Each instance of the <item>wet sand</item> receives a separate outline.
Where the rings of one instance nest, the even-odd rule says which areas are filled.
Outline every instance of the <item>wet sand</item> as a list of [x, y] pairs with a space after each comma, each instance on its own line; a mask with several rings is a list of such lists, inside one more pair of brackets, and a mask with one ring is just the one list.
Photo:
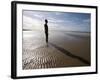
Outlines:
[[50, 68], [67, 67], [74, 67], [85, 66], [89, 66], [90, 64], [90, 33], [84, 32], [76, 32], [60, 31], [49, 31], [49, 41], [48, 48], [45, 42], [45, 35], [43, 31], [23, 31], [23, 52], [22, 57], [23, 69], [33, 69]]

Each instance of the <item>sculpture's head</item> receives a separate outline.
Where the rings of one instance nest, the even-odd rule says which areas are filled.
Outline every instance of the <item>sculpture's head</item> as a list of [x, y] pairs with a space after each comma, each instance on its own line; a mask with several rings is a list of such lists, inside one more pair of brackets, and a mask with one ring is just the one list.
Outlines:
[[48, 21], [49, 20], [45, 19], [45, 23], [48, 23]]

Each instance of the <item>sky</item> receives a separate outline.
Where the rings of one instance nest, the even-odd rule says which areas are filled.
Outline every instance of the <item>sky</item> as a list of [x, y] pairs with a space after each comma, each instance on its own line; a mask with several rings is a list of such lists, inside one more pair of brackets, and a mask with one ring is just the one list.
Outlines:
[[69, 31], [77, 31], [90, 32], [91, 20], [90, 22], [91, 18], [91, 15], [88, 13], [76, 13], [66, 12], [62, 12], [46, 11], [41, 11], [27, 10], [23, 10], [23, 29], [39, 30], [43, 30], [44, 28], [45, 19], [49, 20], [48, 21], [48, 24], [49, 30], [54, 30]]

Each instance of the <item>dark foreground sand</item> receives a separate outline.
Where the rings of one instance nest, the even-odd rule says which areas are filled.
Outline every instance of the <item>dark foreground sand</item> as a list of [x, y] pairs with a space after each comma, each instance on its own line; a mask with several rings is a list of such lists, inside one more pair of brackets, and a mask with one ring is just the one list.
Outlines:
[[89, 66], [90, 64], [90, 33], [76, 32], [59, 31], [49, 31], [49, 41], [48, 48], [45, 42], [45, 37], [44, 32], [34, 31], [23, 31], [23, 52], [22, 57], [23, 69], [35, 69], [46, 68], [50, 68], [67, 67], [74, 67], [78, 66], [76, 67], [83, 66]]

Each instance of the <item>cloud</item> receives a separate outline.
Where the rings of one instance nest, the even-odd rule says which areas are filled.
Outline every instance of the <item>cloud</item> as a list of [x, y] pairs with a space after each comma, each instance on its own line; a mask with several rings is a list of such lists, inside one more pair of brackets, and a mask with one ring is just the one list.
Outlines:
[[34, 14], [32, 15], [38, 18], [43, 18], [43, 16], [39, 14]]
[[59, 12], [55, 12], [55, 15], [59, 16], [59, 15], [63, 14]]
[[23, 27], [31, 27], [33, 23], [33, 19], [29, 17], [25, 16], [23, 16]]
[[53, 23], [57, 23], [62, 21], [60, 20], [58, 20], [52, 17], [48, 17], [50, 18], [47, 18], [49, 22]]
[[90, 19], [84, 19], [83, 22], [89, 23], [90, 21]]
[[33, 30], [40, 30], [44, 28], [45, 19], [48, 19], [48, 23], [49, 29], [60, 30], [74, 30], [72, 31], [76, 30], [80, 30], [80, 31], [82, 30], [86, 31], [84, 30], [89, 30], [90, 28], [90, 21], [89, 17], [82, 14], [67, 13], [57, 12], [53, 12], [39, 11], [24, 11], [23, 14], [23, 19], [24, 17], [23, 22], [24, 28], [28, 28], [29, 30], [29, 28]]
[[24, 15], [23, 16], [23, 29], [27, 29], [36, 30], [42, 30], [42, 26], [43, 26], [42, 22], [36, 19], [31, 18]]
[[59, 24], [69, 23], [70, 22], [71, 23], [73, 21], [69, 20], [64, 20], [51, 17], [49, 18], [48, 19], [48, 20], [50, 23]]

